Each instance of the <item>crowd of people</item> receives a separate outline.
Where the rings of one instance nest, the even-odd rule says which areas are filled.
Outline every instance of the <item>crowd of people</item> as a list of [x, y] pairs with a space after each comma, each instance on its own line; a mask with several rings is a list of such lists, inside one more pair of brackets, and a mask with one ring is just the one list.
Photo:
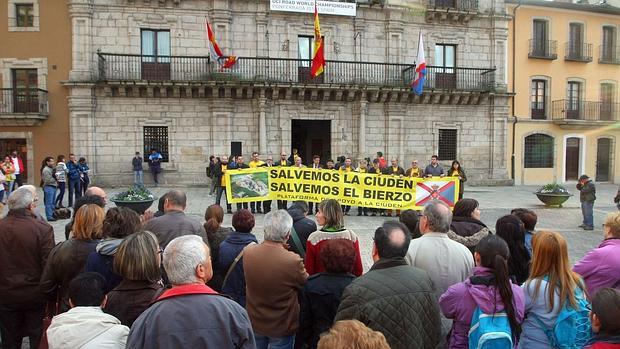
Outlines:
[[[320, 155], [314, 155], [311, 161], [307, 166], [297, 152], [297, 149], [293, 149], [293, 153], [289, 156], [283, 151], [279, 160], [274, 162], [273, 156], [267, 156], [265, 160], [261, 160], [259, 152], [252, 152], [251, 159], [247, 165], [243, 156], [239, 155], [229, 156], [225, 155], [220, 157], [210, 156], [206, 172], [211, 181], [210, 195], [216, 195], [216, 204], [220, 205], [222, 197], [226, 198], [226, 180], [225, 173], [229, 170], [264, 167], [290, 167], [307, 168], [345, 172], [352, 172], [404, 177], [424, 178], [449, 176], [458, 178], [460, 184], [459, 188], [458, 199], [463, 198], [464, 184], [467, 180], [466, 174], [457, 160], [453, 161], [450, 168], [447, 172], [439, 163], [438, 155], [432, 155], [429, 165], [424, 168], [420, 167], [418, 160], [412, 160], [411, 167], [406, 170], [401, 167], [397, 158], [392, 159], [389, 166], [382, 152], [377, 152], [376, 157], [372, 161], [368, 158], [359, 161], [356, 167], [351, 158], [346, 156], [339, 156], [336, 162], [332, 159], [328, 159], [323, 163]], [[401, 211], [384, 210], [362, 207], [358, 207], [357, 216], [374, 216], [378, 214], [382, 216], [399, 216]], [[251, 202], [249, 206], [251, 213], [267, 213], [271, 211], [272, 204], [271, 200], [261, 202]], [[287, 202], [283, 200], [278, 200], [277, 209], [286, 208]], [[248, 209], [248, 203], [236, 203], [237, 211], [243, 208]], [[344, 214], [348, 216], [352, 206], [343, 205]], [[232, 205], [227, 202], [226, 209], [228, 214], [232, 214]], [[309, 202], [310, 212], [315, 204]]]
[[388, 220], [375, 229], [372, 241], [372, 267], [364, 274], [359, 236], [346, 225], [344, 208], [333, 198], [317, 204], [316, 222], [307, 216], [313, 213], [306, 202], [296, 202], [263, 215], [263, 241], [255, 236], [256, 217], [250, 210], [241, 208], [232, 215], [232, 227], [223, 227], [224, 210], [217, 204], [206, 208], [204, 224], [185, 214], [187, 199], [184, 191], [172, 190], [161, 197], [161, 213], [140, 215], [125, 207], [106, 208], [106, 193], [96, 186], [75, 202], [75, 214], [67, 229], [67, 240], [55, 245], [53, 228], [35, 213], [38, 200], [36, 187], [26, 185], [15, 190], [8, 198], [9, 213], [0, 223], [0, 328], [4, 348], [20, 348], [24, 336], [29, 338], [32, 349], [44, 341], [51, 348], [379, 348], [383, 349], [500, 347], [543, 348], [573, 347], [594, 349], [620, 347], [620, 213], [609, 213], [603, 226], [604, 240], [573, 266], [569, 264], [567, 241], [559, 232], [536, 231], [537, 217], [534, 211], [519, 208], [497, 220], [494, 232], [480, 221], [480, 206], [475, 199], [461, 199], [452, 210], [441, 201], [430, 201], [419, 216], [413, 211], [403, 211], [397, 220]]
[[46, 157], [42, 162], [40, 171], [41, 175], [41, 180], [40, 185], [43, 189], [44, 197], [45, 214], [48, 221], [56, 221], [55, 209], [61, 208], [65, 208], [64, 201], [65, 193], [68, 192], [68, 207], [73, 207], [75, 201], [87, 193], [90, 183], [90, 169], [85, 157], [81, 157], [77, 160], [75, 154], [70, 154], [67, 162], [64, 155], [58, 155], [56, 159], [50, 156]]

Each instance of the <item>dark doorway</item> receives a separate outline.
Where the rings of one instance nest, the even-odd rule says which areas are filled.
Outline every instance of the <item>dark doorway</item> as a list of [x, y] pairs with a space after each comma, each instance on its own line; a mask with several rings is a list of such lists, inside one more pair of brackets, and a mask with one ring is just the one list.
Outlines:
[[24, 168], [20, 170], [21, 175], [23, 183], [27, 183], [28, 179], [27, 144], [25, 139], [0, 139], [0, 156], [3, 162], [5, 156], [16, 150], [18, 154], [18, 156], [22, 159]]
[[597, 142], [597, 150], [596, 173], [596, 181], [609, 181], [610, 179], [611, 156], [612, 144], [612, 140], [609, 138], [600, 138]]
[[307, 165], [311, 163], [313, 155], [319, 155], [321, 158], [321, 163], [325, 163], [327, 159], [331, 158], [331, 120], [292, 120], [291, 143], [291, 148], [296, 148], [302, 159], [303, 163]]
[[580, 155], [581, 139], [579, 138], [571, 137], [566, 140], [566, 148], [565, 171], [566, 171], [565, 180], [577, 180], [580, 175], [579, 172]]
[[242, 142], [233, 141], [232, 143], [231, 141], [231, 149], [230, 156], [232, 157], [242, 155]]

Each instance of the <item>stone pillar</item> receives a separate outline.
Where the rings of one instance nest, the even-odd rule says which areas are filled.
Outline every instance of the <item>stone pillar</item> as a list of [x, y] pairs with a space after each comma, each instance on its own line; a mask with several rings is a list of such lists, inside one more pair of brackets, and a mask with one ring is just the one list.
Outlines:
[[366, 123], [367, 105], [367, 101], [362, 97], [359, 102], [359, 110], [358, 133], [358, 157], [363, 157], [366, 152]]
[[266, 98], [260, 96], [259, 101], [259, 120], [258, 124], [259, 132], [259, 150], [260, 154], [266, 154], [268, 150], [267, 149], [267, 136], [266, 113]]
[[91, 31], [93, 14], [93, 5], [92, 0], [69, 0], [68, 5], [72, 26], [72, 69], [68, 78], [72, 81], [93, 81], [93, 72], [97, 70], [93, 66], [93, 59], [94, 53], [92, 49]]
[[90, 165], [93, 174], [97, 174], [98, 164], [96, 134], [96, 126], [93, 91], [94, 85], [86, 83], [73, 83], [68, 86], [69, 90], [68, 102], [70, 117], [70, 134], [71, 138], [70, 147], [70, 152], [86, 157]]

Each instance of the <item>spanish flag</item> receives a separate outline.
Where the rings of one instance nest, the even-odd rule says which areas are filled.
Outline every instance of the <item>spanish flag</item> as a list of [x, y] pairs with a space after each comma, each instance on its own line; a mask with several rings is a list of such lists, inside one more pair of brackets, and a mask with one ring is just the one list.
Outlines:
[[224, 56], [216, 41], [215, 36], [211, 27], [208, 21], [209, 20], [205, 20], [208, 38], [211, 57], [214, 60], [220, 65], [221, 69], [225, 69], [233, 67], [237, 62], [236, 56]]
[[311, 77], [316, 78], [324, 72], [325, 61], [324, 54], [324, 45], [320, 30], [320, 25], [316, 0], [315, 0], [314, 19], [314, 50], [312, 59], [311, 70]]

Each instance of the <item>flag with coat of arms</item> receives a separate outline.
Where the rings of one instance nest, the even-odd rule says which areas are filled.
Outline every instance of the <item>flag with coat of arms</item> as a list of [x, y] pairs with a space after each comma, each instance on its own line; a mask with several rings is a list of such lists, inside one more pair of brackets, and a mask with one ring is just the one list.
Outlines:
[[416, 206], [424, 206], [434, 200], [440, 201], [453, 208], [458, 198], [459, 191], [458, 188], [459, 183], [458, 179], [452, 178], [447, 178], [445, 179], [440, 179], [421, 182], [416, 182]]
[[425, 57], [423, 39], [422, 31], [420, 31], [418, 49], [418, 53], [415, 71], [413, 80], [411, 86], [411, 91], [417, 95], [421, 95], [423, 91], [423, 87], [426, 79], [427, 71]]
[[219, 64], [221, 69], [225, 69], [232, 68], [237, 62], [237, 56], [225, 56], [218, 45], [213, 31], [208, 21], [209, 20], [205, 20], [210, 50], [211, 58]]

